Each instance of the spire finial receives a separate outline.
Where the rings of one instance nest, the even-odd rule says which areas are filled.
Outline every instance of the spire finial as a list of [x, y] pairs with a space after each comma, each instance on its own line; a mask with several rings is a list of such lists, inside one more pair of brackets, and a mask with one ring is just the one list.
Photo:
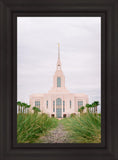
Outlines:
[[61, 68], [61, 67], [60, 54], [60, 44], [58, 42], [58, 56], [57, 65], [57, 69], [60, 70]]
[[58, 43], [58, 59], [60, 59], [60, 43]]

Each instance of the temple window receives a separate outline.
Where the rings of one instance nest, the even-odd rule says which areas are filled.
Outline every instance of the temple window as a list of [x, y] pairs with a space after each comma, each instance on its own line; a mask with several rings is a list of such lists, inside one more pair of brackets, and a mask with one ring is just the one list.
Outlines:
[[65, 101], [63, 101], [63, 112], [65, 112]]
[[36, 107], [40, 107], [40, 101], [35, 101], [35, 105]]
[[48, 107], [48, 101], [47, 99], [46, 103], [47, 109]]
[[55, 112], [55, 101], [53, 101], [53, 112]]
[[70, 109], [72, 104], [72, 103], [70, 99]]
[[78, 110], [82, 105], [83, 107], [83, 101], [78, 101]]
[[57, 98], [56, 101], [56, 105], [59, 106], [62, 104], [62, 100], [59, 98]]
[[59, 77], [57, 77], [57, 87], [61, 87], [61, 78]]

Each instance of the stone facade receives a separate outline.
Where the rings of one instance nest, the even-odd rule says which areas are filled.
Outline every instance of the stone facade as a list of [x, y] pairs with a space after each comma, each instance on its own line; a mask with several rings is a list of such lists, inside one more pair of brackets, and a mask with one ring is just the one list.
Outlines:
[[[71, 93], [66, 89], [65, 84], [65, 77], [61, 68], [60, 53], [60, 47], [58, 44], [58, 53], [57, 68], [53, 78], [53, 85], [52, 89], [47, 92], [49, 93], [41, 94], [32, 94], [30, 97], [30, 102], [31, 108], [30, 106], [30, 111], [33, 112], [32, 107], [37, 106], [35, 107], [39, 107], [42, 113], [46, 113], [51, 117], [55, 117], [59, 118], [68, 117], [73, 113], [78, 114], [78, 110], [81, 106], [85, 106], [88, 102], [88, 95], [82, 94], [75, 94]], [[86, 112], [86, 108], [85, 107], [84, 112]]]

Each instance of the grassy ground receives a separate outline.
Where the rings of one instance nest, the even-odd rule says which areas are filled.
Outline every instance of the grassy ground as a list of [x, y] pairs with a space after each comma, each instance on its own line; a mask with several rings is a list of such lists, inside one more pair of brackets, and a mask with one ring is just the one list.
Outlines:
[[17, 143], [35, 143], [38, 138], [44, 134], [49, 130], [56, 127], [58, 124], [58, 120], [55, 118], [50, 118], [45, 114], [38, 115], [36, 114], [18, 114], [17, 117]]
[[63, 119], [60, 121], [70, 133], [71, 137], [70, 137], [73, 143], [101, 143], [101, 115], [97, 115], [88, 113], [89, 114], [84, 114], [79, 117], [80, 116], [74, 116], [70, 118], [67, 118]]
[[[48, 132], [48, 131], [52, 130], [51, 134], [47, 137], [50, 143], [63, 143], [65, 142], [64, 138], [60, 138], [60, 137], [64, 137], [65, 131], [65, 130], [69, 133], [69, 137], [66, 137], [66, 135], [65, 135], [65, 139], [69, 139], [70, 140], [66, 143], [101, 143], [101, 115], [88, 113], [86, 114], [81, 114], [81, 116], [73, 116], [69, 118], [65, 118], [61, 120], [60, 121], [55, 118], [51, 118], [47, 116], [49, 115], [43, 114], [39, 115], [35, 114], [18, 114], [17, 117], [17, 143], [41, 143], [40, 141], [40, 137], [45, 136]], [[52, 129], [57, 128], [54, 130]], [[59, 140], [62, 139], [61, 141]]]

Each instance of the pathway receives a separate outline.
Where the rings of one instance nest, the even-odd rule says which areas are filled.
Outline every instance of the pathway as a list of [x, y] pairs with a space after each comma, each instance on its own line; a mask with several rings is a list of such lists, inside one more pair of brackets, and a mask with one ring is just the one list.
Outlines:
[[40, 138], [40, 143], [71, 143], [69, 138], [69, 134], [68, 131], [65, 130], [63, 124], [59, 123], [59, 125], [54, 129], [49, 131], [45, 136], [41, 137]]

